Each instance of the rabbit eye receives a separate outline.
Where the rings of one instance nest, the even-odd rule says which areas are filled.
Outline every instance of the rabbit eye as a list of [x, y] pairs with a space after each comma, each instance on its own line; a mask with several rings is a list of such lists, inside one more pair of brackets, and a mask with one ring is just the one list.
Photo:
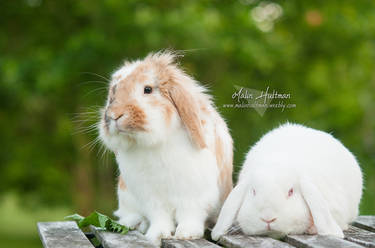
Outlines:
[[144, 94], [151, 94], [152, 92], [152, 87], [150, 86], [145, 86], [144, 89]]
[[288, 197], [292, 196], [294, 192], [293, 188], [291, 188], [288, 192]]
[[254, 197], [256, 194], [256, 193], [255, 189], [252, 189], [252, 193]]

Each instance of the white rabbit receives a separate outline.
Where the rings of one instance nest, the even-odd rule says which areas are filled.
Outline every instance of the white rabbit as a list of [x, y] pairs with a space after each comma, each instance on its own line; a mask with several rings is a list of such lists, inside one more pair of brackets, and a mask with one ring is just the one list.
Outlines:
[[115, 153], [120, 172], [118, 188], [119, 208], [115, 213], [119, 218], [120, 223], [133, 228], [137, 227], [142, 231], [146, 231], [146, 237], [159, 244], [161, 238], [168, 238], [172, 236], [183, 239], [203, 237], [206, 222], [212, 218], [216, 218], [223, 202], [232, 188], [232, 140], [225, 122], [218, 113], [205, 89], [180, 69], [175, 62], [175, 55], [169, 51], [149, 55], [144, 59], [126, 63], [112, 75], [108, 100], [102, 111], [102, 119], [99, 125], [100, 137], [106, 146]]
[[361, 170], [354, 156], [342, 143], [329, 134], [300, 125], [287, 123], [271, 131], [265, 135], [252, 147], [248, 153], [239, 177], [238, 183], [226, 200], [219, 216], [218, 221], [211, 234], [214, 240], [225, 234], [230, 226], [237, 221], [243, 232], [250, 235], [263, 234], [269, 231], [276, 231], [286, 234], [300, 234], [307, 233], [311, 234], [332, 235], [343, 238], [343, 230], [348, 229], [348, 223], [352, 222], [358, 215], [358, 209], [362, 193], [362, 175]]

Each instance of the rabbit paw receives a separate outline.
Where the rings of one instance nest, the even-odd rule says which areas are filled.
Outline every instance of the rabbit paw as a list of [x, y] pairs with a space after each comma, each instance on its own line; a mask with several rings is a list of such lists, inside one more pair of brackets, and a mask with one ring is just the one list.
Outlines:
[[181, 222], [177, 227], [175, 235], [175, 238], [180, 239], [197, 239], [203, 237], [204, 233], [204, 226], [202, 223], [190, 222]]
[[216, 227], [212, 230], [211, 235], [212, 240], [216, 241], [220, 240], [218, 239], [225, 233], [221, 230], [219, 230], [219, 228], [215, 226]]
[[166, 224], [157, 224], [150, 226], [145, 236], [150, 241], [155, 245], [160, 246], [161, 244], [161, 239], [165, 239], [170, 238], [172, 237], [172, 233], [174, 228], [172, 225], [168, 224], [164, 223]]
[[132, 229], [135, 229], [137, 225], [138, 225], [143, 221], [143, 217], [141, 215], [135, 214], [128, 214], [121, 217], [120, 216], [119, 223], [121, 224]]

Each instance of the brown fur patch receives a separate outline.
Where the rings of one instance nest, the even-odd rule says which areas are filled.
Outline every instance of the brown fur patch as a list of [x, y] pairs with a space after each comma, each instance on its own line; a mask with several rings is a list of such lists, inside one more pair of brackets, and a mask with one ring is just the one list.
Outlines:
[[143, 110], [137, 106], [135, 105], [126, 105], [124, 108], [126, 113], [130, 114], [129, 115], [129, 116], [123, 124], [126, 128], [128, 128], [136, 130], [141, 130], [146, 131], [145, 127], [146, 121], [146, 116]]
[[147, 72], [151, 70], [151, 64], [149, 63], [142, 63], [136, 67], [129, 75], [124, 78], [122, 78], [120, 82], [116, 85], [116, 92], [113, 92], [114, 99], [118, 102], [121, 103], [127, 102], [132, 92], [135, 88], [137, 84], [142, 83], [149, 79]]
[[142, 109], [136, 105], [132, 104], [128, 104], [124, 105], [120, 104], [114, 104], [109, 107], [109, 108], [115, 119], [116, 119], [120, 118], [123, 114], [127, 115], [127, 117], [123, 122], [119, 123], [120, 127], [124, 128], [126, 131], [126, 129], [139, 130], [146, 131], [145, 124], [146, 126], [146, 115]]
[[118, 179], [118, 185], [119, 189], [123, 190], [124, 192], [127, 188], [127, 187], [125, 183], [125, 182], [121, 176], [119, 176]]
[[197, 146], [201, 149], [205, 148], [206, 144], [204, 138], [204, 136], [199, 117], [199, 109], [193, 97], [181, 84], [175, 83], [169, 83], [167, 84], [169, 96], [176, 108], [182, 121], [187, 129], [192, 139]]
[[216, 159], [219, 166], [221, 167], [223, 166], [224, 156], [224, 149], [222, 141], [220, 137], [216, 134], [215, 137], [215, 149]]
[[233, 187], [232, 175], [233, 169], [233, 163], [231, 162], [226, 162], [228, 163], [224, 164], [224, 170], [225, 172], [221, 175], [220, 176], [220, 180], [222, 180], [223, 188], [222, 197], [223, 201], [225, 200], [231, 191]]
[[173, 107], [172, 107], [168, 105], [166, 105], [165, 108], [165, 112], [166, 122], [168, 126], [171, 122], [172, 116], [174, 111]]
[[219, 183], [221, 186], [223, 191], [222, 196], [224, 201], [232, 189], [232, 167], [233, 169], [232, 162], [232, 155], [231, 153], [230, 161], [225, 161], [224, 152], [224, 146], [222, 140], [218, 134], [216, 132], [215, 137], [215, 151], [217, 163], [219, 170]]
[[123, 79], [117, 84], [117, 88], [115, 96], [116, 100], [121, 101], [127, 100], [138, 83], [142, 83], [147, 80], [147, 77], [144, 72], [144, 67], [140, 65], [129, 75]]
[[133, 84], [135, 85], [136, 83], [143, 82], [147, 79], [147, 71], [150, 70], [150, 64], [144, 63], [143, 63], [139, 65], [124, 79], [126, 81], [129, 86], [129, 84]]

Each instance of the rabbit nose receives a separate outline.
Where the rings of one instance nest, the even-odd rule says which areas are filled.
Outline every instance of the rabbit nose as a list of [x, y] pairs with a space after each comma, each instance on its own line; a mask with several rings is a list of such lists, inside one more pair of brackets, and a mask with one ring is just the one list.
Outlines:
[[107, 125], [110, 123], [111, 119], [115, 120], [115, 121], [122, 117], [125, 114], [121, 113], [117, 114], [111, 111], [106, 111], [105, 114], [105, 121]]
[[114, 111], [111, 109], [107, 109], [105, 112], [105, 118], [109, 120], [111, 119], [116, 120], [117, 120], [123, 116], [125, 114], [122, 112], [118, 111]]
[[115, 115], [113, 119], [116, 120], [120, 119], [124, 114], [122, 112], [121, 114]]
[[276, 221], [277, 218], [270, 219], [268, 220], [262, 218], [260, 219], [268, 224], [273, 222]]

